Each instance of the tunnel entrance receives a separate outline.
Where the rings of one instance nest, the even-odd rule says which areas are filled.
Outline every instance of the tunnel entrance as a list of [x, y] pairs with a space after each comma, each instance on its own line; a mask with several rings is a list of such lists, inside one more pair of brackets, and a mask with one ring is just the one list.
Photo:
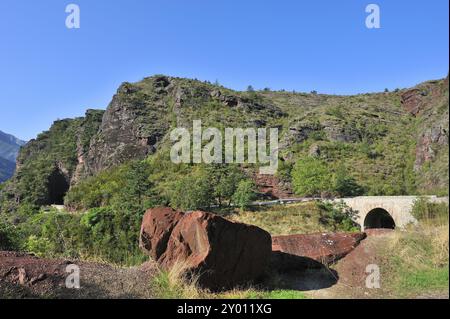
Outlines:
[[383, 228], [390, 229], [395, 229], [395, 222], [391, 215], [385, 210], [381, 208], [376, 208], [371, 211], [367, 214], [365, 219], [364, 222], [364, 228], [367, 229]]
[[64, 205], [64, 197], [68, 191], [70, 186], [68, 181], [67, 181], [66, 177], [59, 169], [55, 168], [55, 169], [48, 178], [48, 194], [49, 204], [60, 205]]

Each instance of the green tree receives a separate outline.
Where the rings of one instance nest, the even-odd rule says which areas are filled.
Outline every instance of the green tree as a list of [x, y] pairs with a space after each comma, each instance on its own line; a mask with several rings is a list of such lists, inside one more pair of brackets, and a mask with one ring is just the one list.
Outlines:
[[340, 165], [334, 175], [334, 189], [338, 195], [342, 197], [349, 196], [361, 196], [364, 192], [363, 188], [360, 186], [352, 176], [350, 176], [344, 165]]
[[223, 164], [215, 164], [206, 166], [205, 170], [209, 180], [212, 186], [213, 192], [214, 202], [215, 200], [220, 207], [226, 202], [230, 206], [232, 197], [236, 190], [237, 186], [242, 179], [246, 178], [237, 165]]
[[213, 204], [214, 198], [214, 191], [212, 187], [212, 184], [207, 173], [203, 170], [199, 170], [186, 176], [181, 178], [174, 183], [170, 201], [172, 206], [184, 210], [192, 210], [204, 208], [208, 208]]
[[242, 209], [246, 208], [251, 202], [255, 197], [255, 184], [250, 180], [241, 180], [238, 185], [236, 191], [233, 195], [232, 200], [233, 198], [233, 203]]
[[124, 175], [125, 185], [120, 189], [117, 200], [119, 201], [116, 203], [123, 207], [124, 203], [125, 204], [130, 207], [141, 208], [145, 209], [144, 205], [147, 200], [149, 200], [152, 194], [152, 184], [149, 178], [151, 172], [148, 164], [144, 161], [134, 161], [130, 163], [130, 164]]
[[306, 196], [321, 196], [323, 192], [329, 192], [333, 190], [332, 175], [328, 167], [327, 163], [319, 159], [310, 157], [306, 157], [297, 161], [292, 171], [292, 175], [293, 189], [297, 195]]
[[183, 177], [172, 183], [171, 190], [169, 196], [169, 201], [173, 207], [188, 210], [208, 208], [213, 205], [222, 206], [230, 206], [233, 201], [233, 197], [241, 181], [248, 179], [237, 165], [219, 164], [212, 165], [203, 165], [197, 166]]

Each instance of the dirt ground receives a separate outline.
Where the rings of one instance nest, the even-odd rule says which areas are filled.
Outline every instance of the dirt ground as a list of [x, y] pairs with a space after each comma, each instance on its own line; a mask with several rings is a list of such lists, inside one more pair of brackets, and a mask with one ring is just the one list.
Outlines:
[[[368, 237], [358, 246], [344, 258], [331, 268], [336, 271], [339, 278], [336, 284], [326, 288], [305, 292], [308, 297], [316, 299], [392, 299], [399, 298], [385, 287], [386, 282], [383, 281], [383, 260], [381, 256], [380, 251], [393, 233], [389, 230], [373, 230], [368, 232]], [[367, 288], [366, 283], [366, 279], [370, 273], [370, 268], [366, 269], [368, 265], [378, 265], [380, 275], [379, 288]], [[449, 295], [448, 291], [443, 291], [425, 295], [416, 296], [417, 299], [448, 299]]]
[[[151, 266], [128, 268], [121, 268], [104, 264], [62, 260], [56, 260], [42, 259], [22, 253], [10, 252], [0, 252], [0, 298], [52, 298], [71, 299], [86, 298], [90, 299], [107, 298], [151, 298], [150, 283], [151, 274], [155, 269]], [[66, 267], [73, 264], [78, 265], [80, 274], [80, 289], [66, 289], [66, 278], [73, 272]]]
[[[149, 262], [139, 267], [121, 268], [106, 264], [54, 259], [42, 259], [27, 254], [14, 252], [0, 252], [0, 298], [61, 298], [66, 299], [89, 298], [152, 298], [150, 281], [156, 270], [155, 265]], [[308, 298], [319, 299], [358, 299], [381, 298], [396, 298], [384, 287], [382, 271], [382, 261], [379, 252], [391, 235], [391, 231], [372, 231], [353, 251], [330, 268], [312, 269], [292, 273], [282, 274], [276, 281], [275, 286], [281, 283], [283, 287], [274, 287], [303, 291]], [[370, 289], [366, 287], [366, 267], [371, 264], [380, 265], [380, 289]], [[66, 289], [66, 278], [71, 274], [66, 271], [67, 266], [76, 264], [80, 270], [80, 283], [81, 289]], [[416, 298], [430, 299], [441, 298], [450, 298], [447, 291], [417, 296]]]

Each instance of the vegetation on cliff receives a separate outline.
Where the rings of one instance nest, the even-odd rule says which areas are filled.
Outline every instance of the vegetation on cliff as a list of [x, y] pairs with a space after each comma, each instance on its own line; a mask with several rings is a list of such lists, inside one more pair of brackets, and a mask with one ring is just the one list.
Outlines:
[[[136, 243], [139, 223], [145, 209], [159, 205], [168, 205], [187, 210], [203, 208], [225, 208], [234, 205], [243, 208], [258, 195], [250, 177], [255, 173], [256, 166], [173, 164], [169, 157], [171, 128], [184, 127], [191, 130], [193, 120], [201, 119], [203, 126], [220, 128], [275, 127], [280, 129], [280, 165], [277, 177], [301, 196], [344, 196], [369, 195], [448, 194], [448, 79], [423, 83], [414, 88], [391, 92], [342, 96], [264, 90], [232, 91], [217, 84], [157, 75], [135, 83], [124, 83], [118, 90], [106, 111], [89, 110], [83, 118], [57, 120], [50, 129], [23, 147], [18, 158], [18, 168], [13, 178], [0, 187], [0, 205], [3, 224], [2, 231], [10, 236], [17, 231], [21, 248], [40, 253], [98, 257], [120, 263], [133, 263], [140, 258]], [[352, 226], [332, 218], [341, 216], [323, 207], [331, 229], [347, 229]], [[65, 204], [68, 212], [50, 211], [45, 207]]]

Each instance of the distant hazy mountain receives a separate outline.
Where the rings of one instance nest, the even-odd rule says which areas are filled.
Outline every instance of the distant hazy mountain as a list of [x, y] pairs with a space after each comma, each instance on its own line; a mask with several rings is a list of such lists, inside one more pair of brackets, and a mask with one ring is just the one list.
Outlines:
[[21, 146], [27, 143], [17, 138], [12, 135], [4, 133], [5, 132], [0, 131], [0, 183], [10, 178], [14, 174], [16, 158], [19, 152]]

